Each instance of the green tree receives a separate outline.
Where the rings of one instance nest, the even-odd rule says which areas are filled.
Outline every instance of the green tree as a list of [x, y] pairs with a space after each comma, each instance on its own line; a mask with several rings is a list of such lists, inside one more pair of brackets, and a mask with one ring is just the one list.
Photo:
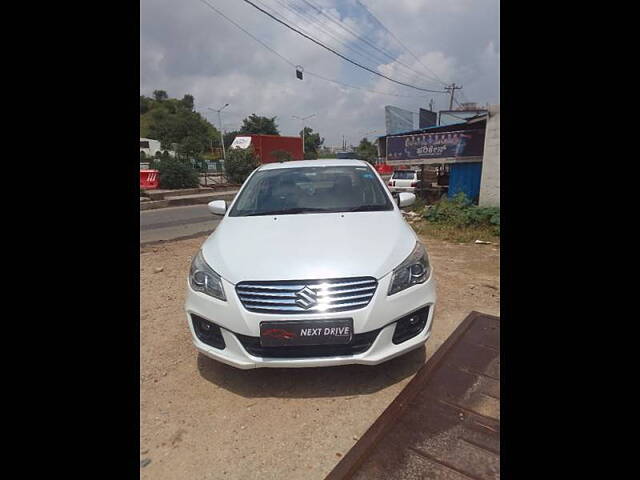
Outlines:
[[225, 163], [225, 171], [228, 179], [231, 183], [242, 184], [254, 169], [258, 167], [259, 163], [258, 159], [252, 147], [245, 149], [234, 148], [227, 152]]
[[[319, 150], [324, 142], [324, 138], [320, 137], [319, 133], [313, 133], [313, 129], [309, 127], [304, 127], [304, 153], [305, 151], [304, 159], [317, 159]], [[300, 137], [303, 137], [303, 131], [298, 132]]]
[[153, 96], [156, 101], [160, 102], [168, 99], [169, 98], [167, 92], [163, 90], [154, 90], [153, 92]]
[[278, 127], [275, 121], [277, 117], [270, 117], [272, 118], [258, 116], [254, 113], [243, 120], [243, 125], [241, 126], [240, 133], [245, 134], [260, 134], [279, 135]]
[[189, 94], [185, 94], [182, 99], [181, 102], [185, 108], [187, 108], [191, 112], [194, 108], [194, 98], [193, 96]]
[[[184, 104], [184, 100], [168, 99], [161, 102], [149, 100], [152, 104], [151, 110], [141, 116], [141, 134], [143, 123], [145, 134], [149, 137], [160, 141], [163, 149], [174, 149], [173, 145], [176, 144], [182, 155], [197, 157], [210, 148], [212, 144], [219, 145], [219, 133], [217, 129], [198, 113], [191, 110]], [[192, 95], [185, 95], [185, 98], [193, 99]]]
[[359, 159], [364, 160], [372, 164], [374, 164], [378, 154], [376, 145], [371, 142], [366, 138], [363, 138], [360, 143], [356, 149], [357, 154]]
[[142, 95], [141, 97], [140, 95], [140, 114], [143, 114], [147, 112], [151, 107], [152, 100]]
[[187, 136], [178, 144], [177, 153], [180, 158], [186, 160], [195, 159], [200, 160], [204, 151], [203, 145], [201, 141], [196, 137], [192, 136]]

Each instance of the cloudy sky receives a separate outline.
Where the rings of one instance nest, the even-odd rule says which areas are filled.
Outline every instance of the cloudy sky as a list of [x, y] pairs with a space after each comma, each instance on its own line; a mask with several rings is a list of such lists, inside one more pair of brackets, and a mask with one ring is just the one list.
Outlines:
[[[349, 143], [356, 144], [365, 133], [371, 138], [384, 132], [384, 105], [392, 105], [417, 112], [419, 107], [427, 107], [432, 98], [436, 110], [448, 108], [448, 94], [424, 92], [399, 85], [354, 66], [283, 26], [241, 0], [141, 0], [140, 73], [140, 94], [150, 95], [154, 89], [165, 89], [171, 97], [181, 98], [186, 92], [194, 95], [197, 109], [218, 127], [218, 115], [207, 110], [230, 103], [223, 113], [224, 130], [239, 129], [243, 118], [252, 113], [276, 118], [282, 135], [296, 135], [301, 129], [301, 122], [291, 117], [316, 114], [306, 123], [325, 138], [325, 145], [341, 145], [343, 134]], [[431, 90], [442, 90], [443, 84], [453, 82], [464, 87], [455, 93], [458, 102], [500, 103], [499, 86], [500, 41], [498, 0], [251, 0], [256, 4], [355, 61], [399, 81]], [[276, 56], [202, 2], [209, 3], [281, 55]], [[305, 69], [304, 81], [297, 80], [294, 67], [282, 58]], [[358, 87], [351, 88], [324, 80], [311, 74]], [[392, 33], [385, 31], [376, 18]], [[393, 36], [408, 48], [409, 53]]]

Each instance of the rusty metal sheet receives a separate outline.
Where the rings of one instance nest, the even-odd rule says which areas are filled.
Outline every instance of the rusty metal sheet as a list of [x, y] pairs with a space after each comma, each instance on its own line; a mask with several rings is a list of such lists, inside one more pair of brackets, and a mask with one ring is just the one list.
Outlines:
[[473, 311], [452, 334], [348, 453], [328, 475], [327, 480], [348, 479], [389, 479], [494, 480], [500, 477], [500, 318]]

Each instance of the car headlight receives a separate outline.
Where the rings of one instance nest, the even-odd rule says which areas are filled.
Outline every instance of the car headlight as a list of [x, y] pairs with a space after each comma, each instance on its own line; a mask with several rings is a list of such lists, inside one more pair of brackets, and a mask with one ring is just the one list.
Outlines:
[[197, 255], [193, 258], [190, 270], [189, 279], [190, 285], [193, 290], [201, 292], [224, 301], [226, 301], [226, 298], [222, 283], [221, 277], [207, 264], [200, 249]]
[[388, 293], [388, 295], [392, 295], [413, 285], [423, 283], [430, 277], [431, 269], [426, 250], [421, 243], [417, 242], [411, 254], [397, 267], [393, 271], [392, 277]]

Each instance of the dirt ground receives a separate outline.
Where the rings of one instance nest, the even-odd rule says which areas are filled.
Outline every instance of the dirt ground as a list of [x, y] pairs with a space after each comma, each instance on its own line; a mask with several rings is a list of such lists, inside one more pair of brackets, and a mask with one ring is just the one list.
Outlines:
[[322, 479], [346, 453], [471, 310], [499, 316], [499, 245], [453, 244], [423, 237], [438, 281], [438, 303], [435, 312], [433, 334], [426, 347], [377, 366], [350, 366], [308, 369], [272, 369], [238, 370], [199, 355], [192, 345], [183, 311], [186, 277], [192, 256], [204, 241], [204, 237], [140, 248], [141, 285], [140, 457], [142, 479]]

